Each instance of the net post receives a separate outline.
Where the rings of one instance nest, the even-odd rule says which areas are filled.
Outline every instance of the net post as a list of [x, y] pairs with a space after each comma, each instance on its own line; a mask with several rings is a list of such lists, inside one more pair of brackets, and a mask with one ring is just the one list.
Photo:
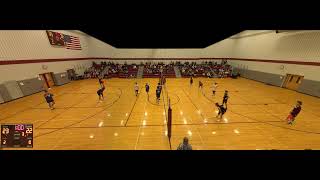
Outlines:
[[170, 146], [170, 150], [172, 149], [171, 146], [171, 138], [172, 124], [172, 111], [170, 102], [170, 98], [169, 97], [168, 112], [168, 120], [167, 124], [168, 136]]

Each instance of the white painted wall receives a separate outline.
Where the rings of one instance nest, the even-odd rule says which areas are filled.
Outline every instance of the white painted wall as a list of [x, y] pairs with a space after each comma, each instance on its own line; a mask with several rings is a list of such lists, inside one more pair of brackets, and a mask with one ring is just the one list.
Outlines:
[[[262, 34], [258, 35], [235, 39], [229, 39], [231, 47], [230, 49], [233, 56], [239, 58], [250, 58], [280, 60], [310, 61], [320, 62], [320, 50], [320, 31], [297, 31], [280, 33], [276, 34], [275, 31], [267, 31], [267, 33]], [[257, 33], [254, 31], [250, 31], [247, 33]]]
[[[100, 42], [96, 42], [97, 40], [80, 31], [70, 30], [71, 31], [59, 30], [54, 30], [54, 31], [79, 37], [81, 42], [82, 50], [69, 50], [62, 47], [55, 47], [50, 44], [45, 30], [0, 30], [0, 61], [9, 60], [17, 60], [40, 59], [63, 58], [86, 58], [90, 56], [89, 49], [90, 51], [89, 45], [93, 49], [98, 49]], [[63, 72], [70, 68], [74, 68], [78, 74], [82, 74], [86, 67], [90, 67], [92, 62], [90, 61], [60, 61], [62, 62], [42, 63], [24, 64], [4, 65], [0, 65], [0, 83], [10, 80], [22, 80], [36, 77], [38, 74], [46, 72], [52, 72], [56, 73]], [[49, 68], [46, 70], [42, 69], [42, 65], [45, 65]]]
[[202, 49], [154, 49], [152, 52], [152, 57], [155, 58], [200, 58], [202, 54]]
[[115, 53], [113, 57], [116, 58], [197, 58], [201, 57], [202, 49], [116, 49]]
[[[320, 62], [320, 31], [292, 31], [277, 34], [275, 31], [265, 30], [256, 31], [250, 30], [251, 31], [246, 31], [213, 45], [205, 49], [203, 55], [208, 57], [243, 58], [253, 59], [274, 60], [301, 61]], [[284, 70], [279, 69], [282, 64], [272, 63], [255, 62], [243, 61], [229, 61], [233, 66], [258, 71], [284, 75], [288, 73], [304, 75], [306, 80], [307, 79], [320, 81], [320, 66], [314, 66], [296, 65], [286, 64]]]
[[151, 58], [152, 56], [152, 49], [116, 49], [116, 51], [113, 57], [116, 58]]
[[[84, 70], [92, 65], [92, 61], [63, 61], [63, 62], [41, 63], [24, 64], [6, 65], [1, 65], [0, 68], [0, 83], [11, 80], [20, 80], [34, 78], [38, 77], [39, 74], [47, 72], [53, 72], [55, 73], [64, 72], [68, 69], [74, 68], [78, 74], [83, 74]], [[46, 65], [48, 68], [45, 70], [42, 69], [42, 65]]]
[[[12, 31], [0, 31], [0, 60], [38, 59], [63, 58], [97, 57], [118, 58], [203, 58], [237, 58], [260, 59], [297, 61], [309, 61], [320, 62], [320, 31], [302, 31], [278, 33], [269, 30], [251, 31], [246, 31], [212, 45], [204, 49], [117, 49], [99, 40], [79, 31], [73, 31], [55, 30], [59, 32], [80, 37], [82, 51], [72, 50], [51, 46], [44, 30]], [[48, 63], [13, 65], [4, 65], [0, 66], [0, 83], [9, 80], [20, 80], [34, 77], [40, 73], [47, 71], [54, 72], [62, 72], [69, 68], [75, 68], [80, 75], [85, 68], [91, 66], [91, 60], [88, 61], [67, 61]], [[281, 64], [243, 61], [229, 61], [233, 66], [259, 71], [283, 75], [287, 73], [302, 74], [307, 79], [320, 81], [320, 67], [296, 65], [286, 65], [284, 70], [279, 69]], [[118, 59], [114, 62], [140, 63], [140, 60], [136, 61], [131, 61]], [[47, 65], [49, 69], [43, 70], [42, 65]]]
[[[320, 68], [316, 66], [295, 65], [293, 64], [283, 64], [270, 63], [258, 62], [238, 61], [229, 61], [232, 66], [236, 67], [251, 70], [276, 74], [283, 76], [287, 74], [295, 74], [304, 76], [305, 80], [306, 79], [317, 81], [320, 81], [319, 75], [320, 73]], [[279, 68], [282, 64], [285, 67], [283, 70]]]
[[[154, 49], [152, 53], [152, 58], [201, 58], [202, 56], [202, 49]], [[177, 60], [183, 62], [189, 61], [190, 62], [190, 60], [186, 60], [180, 59], [182, 60]], [[155, 62], [158, 62], [162, 60], [160, 60], [155, 60]], [[170, 63], [170, 59], [169, 61], [165, 61], [168, 63]], [[172, 60], [173, 62], [178, 61], [176, 60]], [[191, 61], [195, 61], [195, 60], [191, 60]], [[196, 60], [198, 62], [201, 62], [197, 60]]]
[[225, 39], [212, 45], [208, 47], [203, 49], [201, 55], [205, 58], [222, 58], [233, 57], [233, 51], [234, 43], [233, 41], [229, 39]]
[[105, 58], [113, 57], [117, 49], [102, 41], [91, 36], [88, 37], [89, 51], [89, 56], [92, 57], [107, 57]]
[[[125, 62], [130, 63], [151, 62], [157, 62], [162, 61], [160, 62], [170, 63], [171, 61], [169, 60], [165, 61], [161, 60], [157, 60], [156, 58], [201, 58], [202, 49], [114, 49], [112, 54], [112, 58], [117, 58], [114, 60], [110, 60], [110, 61], [118, 63], [123, 63]], [[156, 59], [154, 60], [121, 60], [121, 58], [154, 58]], [[100, 51], [105, 51], [102, 47]], [[99, 59], [94, 61], [99, 62]], [[106, 57], [104, 56], [97, 56], [100, 57]], [[185, 61], [183, 60], [179, 60], [183, 62]], [[172, 60], [172, 61], [176, 61], [177, 60]], [[98, 53], [96, 54], [100, 54], [102, 53]], [[93, 56], [97, 57], [96, 55]], [[109, 60], [104, 60], [107, 61]]]
[[55, 30], [56, 32], [60, 32], [68, 35], [72, 35], [80, 37], [82, 49], [81, 51], [77, 50], [69, 50], [62, 47], [55, 47], [50, 44], [45, 30], [0, 30], [0, 60], [9, 60], [11, 59], [15, 60], [20, 59], [36, 59], [59, 58], [86, 57], [88, 56], [88, 50], [89, 50], [87, 41], [88, 37], [83, 34], [81, 34], [76, 31], [71, 31]]

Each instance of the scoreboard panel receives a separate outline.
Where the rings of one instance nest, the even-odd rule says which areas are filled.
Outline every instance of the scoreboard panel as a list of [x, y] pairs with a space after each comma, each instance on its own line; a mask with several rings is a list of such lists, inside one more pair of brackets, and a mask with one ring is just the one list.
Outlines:
[[2, 124], [1, 127], [1, 147], [4, 148], [33, 148], [33, 125], [31, 124]]

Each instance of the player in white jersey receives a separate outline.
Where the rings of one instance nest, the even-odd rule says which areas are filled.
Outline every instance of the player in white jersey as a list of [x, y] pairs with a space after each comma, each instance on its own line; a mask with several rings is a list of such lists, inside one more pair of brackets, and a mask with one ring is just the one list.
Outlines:
[[212, 87], [212, 92], [214, 97], [215, 95], [215, 93], [218, 86], [216, 82], [215, 82]]
[[139, 87], [137, 82], [136, 81], [134, 88], [136, 96], [138, 96], [139, 91]]

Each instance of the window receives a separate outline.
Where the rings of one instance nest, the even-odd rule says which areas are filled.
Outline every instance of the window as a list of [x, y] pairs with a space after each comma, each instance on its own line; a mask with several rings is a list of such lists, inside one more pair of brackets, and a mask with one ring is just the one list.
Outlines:
[[300, 78], [299, 76], [296, 82], [296, 83], [300, 83], [301, 76]]
[[289, 82], [291, 82], [293, 78], [293, 76], [291, 76]]

